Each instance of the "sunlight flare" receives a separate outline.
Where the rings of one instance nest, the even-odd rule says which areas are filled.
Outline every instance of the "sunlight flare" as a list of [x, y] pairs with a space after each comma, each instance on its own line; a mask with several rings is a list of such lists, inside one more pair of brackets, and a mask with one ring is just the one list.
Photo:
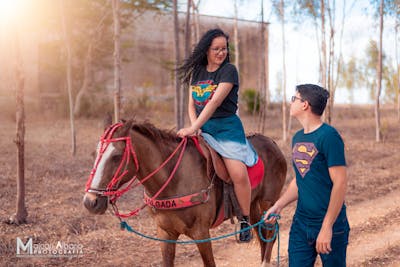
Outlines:
[[16, 23], [17, 20], [18, 22], [18, 16], [20, 15], [21, 9], [24, 4], [23, 2], [26, 2], [23, 0], [0, 0], [0, 22], [3, 24], [9, 24]]

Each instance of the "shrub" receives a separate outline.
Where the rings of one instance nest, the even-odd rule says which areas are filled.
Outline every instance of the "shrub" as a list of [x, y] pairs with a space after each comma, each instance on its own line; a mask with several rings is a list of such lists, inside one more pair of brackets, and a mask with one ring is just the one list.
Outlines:
[[260, 107], [260, 96], [259, 92], [254, 89], [250, 88], [249, 89], [245, 89], [242, 93], [242, 98], [245, 103], [246, 111], [249, 112], [257, 112], [258, 114]]

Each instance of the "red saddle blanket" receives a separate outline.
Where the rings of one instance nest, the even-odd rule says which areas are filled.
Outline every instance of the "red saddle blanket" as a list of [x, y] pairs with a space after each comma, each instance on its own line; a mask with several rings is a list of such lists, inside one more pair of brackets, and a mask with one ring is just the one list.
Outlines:
[[250, 167], [247, 167], [249, 177], [251, 186], [252, 190], [253, 189], [258, 186], [261, 182], [264, 176], [264, 164], [260, 157], [259, 157], [257, 162], [254, 166]]

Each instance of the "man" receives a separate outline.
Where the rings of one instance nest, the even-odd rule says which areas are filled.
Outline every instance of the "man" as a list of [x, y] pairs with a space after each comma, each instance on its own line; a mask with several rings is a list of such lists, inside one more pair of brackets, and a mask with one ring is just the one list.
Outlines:
[[293, 201], [298, 200], [289, 236], [289, 267], [306, 267], [314, 265], [317, 255], [319, 254], [324, 267], [337, 267], [346, 266], [346, 252], [350, 228], [348, 223], [344, 201], [347, 184], [346, 166], [343, 140], [337, 131], [331, 126], [323, 122], [321, 118], [330, 94], [325, 88], [311, 84], [304, 84], [296, 86], [296, 93], [291, 100], [290, 115], [294, 117], [299, 121], [303, 128], [295, 134], [292, 140], [292, 155], [293, 167], [297, 177], [291, 181], [286, 191], [279, 199], [266, 213], [264, 219], [266, 223], [274, 223], [276, 219], [269, 214], [280, 214], [281, 210]]

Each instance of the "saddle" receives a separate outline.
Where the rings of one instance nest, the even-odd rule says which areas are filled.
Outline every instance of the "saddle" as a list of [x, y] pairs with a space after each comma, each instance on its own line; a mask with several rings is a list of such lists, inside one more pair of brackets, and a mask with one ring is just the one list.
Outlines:
[[[234, 189], [232, 181], [229, 175], [222, 157], [200, 137], [193, 137], [192, 139], [200, 153], [206, 158], [207, 164], [207, 173], [210, 180], [211, 180], [215, 172], [216, 176], [220, 178], [223, 182], [223, 198], [221, 202], [214, 222], [212, 228], [214, 228], [221, 224], [224, 220], [230, 219], [232, 224], [234, 223], [233, 216], [237, 216], [240, 221], [243, 217]], [[251, 186], [252, 189], [256, 188], [262, 181], [264, 174], [264, 164], [259, 156], [257, 163], [251, 167], [247, 167]]]

